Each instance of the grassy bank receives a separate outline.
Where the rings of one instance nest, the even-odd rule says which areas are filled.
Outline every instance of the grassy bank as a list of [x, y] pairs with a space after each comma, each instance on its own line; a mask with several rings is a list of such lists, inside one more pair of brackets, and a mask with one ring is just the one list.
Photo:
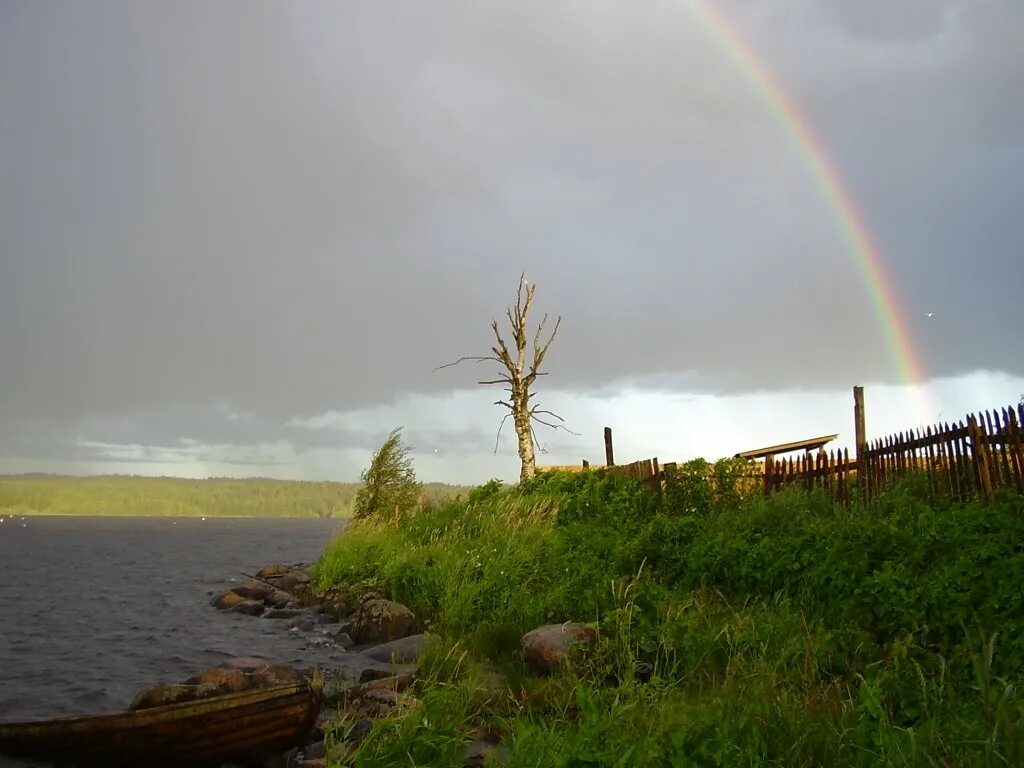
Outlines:
[[[0, 515], [14, 514], [155, 516], [262, 517], [348, 517], [360, 483], [313, 482], [258, 479], [190, 479], [163, 477], [111, 476], [79, 477], [36, 475], [0, 476]], [[426, 484], [423, 489], [427, 498], [435, 501], [468, 489], [440, 484]]]
[[[379, 722], [352, 759], [359, 766], [460, 765], [467, 733], [500, 735], [511, 766], [900, 765], [1024, 765], [1024, 706], [1016, 692], [1024, 674], [1024, 515], [1020, 497], [1007, 497], [990, 506], [933, 504], [912, 479], [868, 509], [838, 509], [826, 497], [794, 491], [764, 498], [742, 498], [728, 486], [680, 480], [658, 501], [631, 481], [586, 474], [555, 473], [513, 490], [484, 485], [459, 502], [442, 503], [398, 521], [356, 521], [323, 555], [315, 575], [321, 585], [374, 581], [424, 619], [445, 641], [426, 661], [415, 692], [423, 706], [409, 715]], [[515, 658], [520, 635], [541, 624], [569, 620], [591, 622], [600, 629], [600, 642], [574, 669], [550, 679], [532, 678]], [[652, 679], [641, 684], [634, 674], [638, 661], [654, 665]]]

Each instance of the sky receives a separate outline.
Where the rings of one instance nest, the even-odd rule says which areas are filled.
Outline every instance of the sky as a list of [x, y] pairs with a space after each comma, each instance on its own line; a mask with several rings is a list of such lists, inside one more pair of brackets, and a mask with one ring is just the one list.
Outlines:
[[[536, 388], [538, 402], [564, 416], [569, 431], [540, 430], [541, 465], [603, 460], [602, 427], [613, 426], [617, 460], [710, 458], [805, 437], [838, 432], [837, 446], [852, 446], [852, 386], [865, 385], [869, 437], [1018, 402], [1024, 394], [1024, 301], [1024, 6], [1017, 0], [789, 0], [785, 3], [725, 0], [434, 2], [6, 2], [0, 3], [0, 472], [113, 473], [355, 480], [392, 428], [402, 426], [422, 480], [464, 483], [519, 477], [513, 430], [499, 431], [501, 390], [475, 384], [497, 372], [485, 362], [434, 369], [465, 355], [489, 355], [492, 317], [502, 318], [522, 274], [537, 288], [534, 312], [563, 318]], [[890, 300], [886, 308], [802, 148], [759, 86], [769, 81], [792, 105], [873, 244]], [[708, 26], [714, 17], [762, 68], [759, 81]], [[888, 337], [895, 327], [922, 372], [912, 383]]]

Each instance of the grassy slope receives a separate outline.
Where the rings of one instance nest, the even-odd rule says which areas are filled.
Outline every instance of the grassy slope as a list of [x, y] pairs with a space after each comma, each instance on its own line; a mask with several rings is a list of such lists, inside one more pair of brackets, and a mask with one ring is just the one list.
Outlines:
[[[446, 646], [429, 660], [415, 694], [424, 702], [418, 713], [378, 724], [354, 758], [360, 766], [459, 765], [466, 732], [481, 725], [504, 736], [513, 766], [764, 765], [1024, 765], [1024, 708], [1016, 693], [1024, 671], [1024, 511], [1020, 497], [1007, 497], [994, 505], [933, 506], [911, 481], [870, 509], [840, 510], [823, 497], [796, 492], [742, 501], [728, 488], [682, 482], [656, 502], [632, 483], [587, 474], [543, 476], [520, 490], [483, 487], [462, 502], [440, 505], [395, 523], [357, 522], [323, 554], [316, 574], [321, 585], [364, 580], [378, 581], [446, 638]], [[587, 620], [600, 626], [601, 640], [595, 651], [573, 671], [552, 681], [531, 680], [514, 658], [520, 634], [543, 622]], [[637, 660], [655, 665], [653, 681], [638, 686], [632, 673]], [[485, 683], [496, 666], [507, 681], [497, 689]]]
[[[349, 515], [360, 483], [287, 481], [260, 479], [189, 479], [162, 477], [110, 476], [80, 477], [23, 475], [19, 476], [0, 476], [0, 514], [119, 515], [146, 516], [240, 516], [263, 517], [339, 517]], [[469, 490], [461, 487], [433, 483], [424, 487], [428, 499], [438, 499]]]

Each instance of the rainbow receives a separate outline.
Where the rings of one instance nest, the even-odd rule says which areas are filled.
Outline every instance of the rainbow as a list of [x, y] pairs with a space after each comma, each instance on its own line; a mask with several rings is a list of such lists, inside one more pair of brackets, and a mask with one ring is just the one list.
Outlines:
[[855, 261], [879, 324], [888, 353], [898, 377], [911, 391], [919, 421], [928, 422], [933, 412], [928, 399], [923, 366], [916, 352], [909, 326], [903, 313], [896, 288], [854, 202], [817, 138], [796, 105], [750, 45], [721, 12], [705, 0], [695, 0], [687, 5], [709, 36], [751, 83], [793, 144], [815, 184], [819, 187], [839, 231]]

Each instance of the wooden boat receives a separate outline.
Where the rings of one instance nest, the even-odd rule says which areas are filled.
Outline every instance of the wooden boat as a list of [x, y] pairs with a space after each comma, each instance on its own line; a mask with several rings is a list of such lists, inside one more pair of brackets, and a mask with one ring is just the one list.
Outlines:
[[226, 762], [257, 763], [303, 743], [315, 724], [323, 702], [323, 679], [318, 669], [310, 678], [297, 682], [118, 714], [57, 719], [46, 721], [0, 724], [0, 755], [84, 766], [216, 766]]

